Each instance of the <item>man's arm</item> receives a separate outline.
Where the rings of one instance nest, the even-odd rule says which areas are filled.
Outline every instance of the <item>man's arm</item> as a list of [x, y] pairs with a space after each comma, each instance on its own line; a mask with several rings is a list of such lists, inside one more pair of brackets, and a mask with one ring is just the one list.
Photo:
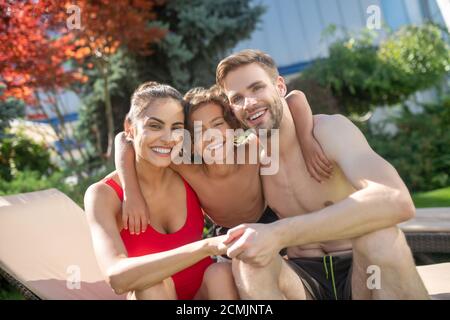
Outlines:
[[334, 116], [321, 116], [315, 128], [315, 134], [324, 149], [340, 167], [347, 178], [357, 191], [335, 204], [309, 214], [282, 219], [269, 225], [261, 225], [255, 224], [239, 226], [229, 231], [229, 239], [226, 243], [237, 240], [228, 250], [228, 254], [262, 265], [266, 265], [281, 248], [335, 240], [355, 238], [374, 231], [392, 226], [412, 218], [416, 212], [408, 190], [394, 168], [371, 149], [362, 133], [346, 117], [336, 115]]
[[313, 117], [311, 108], [304, 93], [298, 90], [293, 90], [285, 97], [290, 110], [294, 123], [296, 129], [296, 133], [301, 146], [302, 153], [305, 160], [305, 163], [308, 171], [313, 178], [320, 183], [324, 179], [329, 179], [332, 172], [332, 165], [323, 151], [320, 145], [314, 136], [313, 131]]
[[135, 169], [135, 153], [132, 144], [126, 141], [125, 132], [120, 132], [115, 139], [115, 163], [116, 169], [123, 186], [124, 194], [124, 199], [122, 207], [122, 220], [125, 229], [129, 229], [131, 234], [138, 234], [145, 231], [150, 220], [147, 206], [139, 185]]
[[415, 208], [408, 190], [393, 166], [373, 151], [358, 128], [345, 117], [338, 115], [332, 116], [323, 116], [324, 125], [319, 125], [315, 133], [319, 141], [327, 152], [340, 167], [349, 181], [357, 191], [345, 199], [331, 206], [326, 207], [312, 214], [280, 220], [280, 230], [286, 232], [283, 241], [290, 246], [333, 240], [348, 239], [360, 236], [381, 229], [392, 226], [412, 218], [415, 213]]

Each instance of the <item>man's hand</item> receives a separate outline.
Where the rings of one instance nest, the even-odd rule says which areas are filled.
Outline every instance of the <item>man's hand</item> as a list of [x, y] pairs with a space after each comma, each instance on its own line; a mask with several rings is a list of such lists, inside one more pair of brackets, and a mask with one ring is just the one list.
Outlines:
[[268, 265], [273, 258], [277, 255], [282, 248], [278, 236], [274, 233], [273, 224], [264, 224], [256, 223], [254, 224], [243, 224], [229, 230], [224, 244], [228, 245], [227, 255], [231, 258], [236, 258], [250, 264], [261, 267]]
[[140, 192], [130, 194], [129, 196], [125, 191], [124, 196], [124, 200], [122, 206], [122, 220], [124, 229], [129, 229], [130, 234], [134, 234], [138, 235], [142, 232], [145, 232], [149, 223], [150, 225], [150, 215], [145, 200]]
[[331, 176], [333, 168], [331, 163], [326, 156], [317, 140], [313, 136], [307, 137], [309, 138], [304, 137], [301, 141], [302, 153], [305, 160], [305, 163], [308, 171], [313, 178], [320, 183], [321, 183], [323, 179], [329, 179]]

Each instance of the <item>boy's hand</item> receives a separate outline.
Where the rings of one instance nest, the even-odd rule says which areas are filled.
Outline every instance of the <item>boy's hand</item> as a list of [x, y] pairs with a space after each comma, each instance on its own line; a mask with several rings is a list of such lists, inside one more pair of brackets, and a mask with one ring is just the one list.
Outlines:
[[301, 144], [303, 156], [305, 160], [306, 166], [308, 171], [313, 178], [320, 183], [321, 183], [323, 179], [329, 179], [331, 176], [333, 168], [331, 163], [326, 156], [323, 151], [320, 145], [312, 135], [311, 137], [304, 139]]
[[129, 230], [130, 234], [134, 234], [138, 235], [142, 232], [146, 231], [148, 224], [150, 224], [149, 213], [146, 203], [143, 197], [139, 191], [130, 196], [124, 195], [124, 200], [122, 206], [122, 220], [124, 229]]

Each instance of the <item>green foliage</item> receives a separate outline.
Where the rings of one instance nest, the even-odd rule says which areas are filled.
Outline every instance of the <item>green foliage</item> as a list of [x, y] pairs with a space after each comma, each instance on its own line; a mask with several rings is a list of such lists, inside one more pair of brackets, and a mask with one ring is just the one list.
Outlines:
[[[76, 137], [81, 141], [85, 141], [90, 154], [95, 155], [106, 151], [107, 144], [106, 117], [104, 98], [104, 81], [96, 68], [88, 71], [89, 78], [89, 82], [81, 88], [82, 104], [79, 113], [79, 123], [76, 132]], [[123, 122], [125, 114], [128, 112], [130, 95], [139, 84], [136, 63], [126, 50], [122, 49], [109, 58], [109, 70], [108, 85], [112, 100], [114, 125], [117, 133], [123, 130]]]
[[[195, 86], [209, 86], [214, 83], [216, 66], [220, 59], [241, 40], [250, 36], [264, 10], [260, 5], [251, 5], [252, 0], [194, 0], [190, 1], [180, 0], [172, 0], [159, 7], [155, 7], [159, 21], [151, 23], [167, 28], [168, 32], [165, 38], [158, 43], [151, 45], [152, 55], [148, 56], [138, 56], [130, 53], [124, 48], [110, 58], [109, 63], [110, 69], [109, 84], [114, 117], [114, 122], [116, 133], [122, 130], [122, 124], [125, 115], [129, 109], [129, 100], [132, 93], [139, 83], [151, 80], [169, 84], [183, 92]], [[103, 86], [103, 81], [96, 70], [89, 70], [88, 74], [90, 78], [89, 82], [81, 87], [83, 104], [80, 114], [79, 136], [84, 141], [89, 142], [90, 149], [105, 152], [107, 143], [106, 126]]]
[[[25, 112], [25, 107], [23, 102], [12, 98], [9, 98], [4, 101], [0, 100], [0, 137], [4, 135], [7, 128], [9, 128], [9, 124], [10, 120], [24, 116]], [[1, 97], [2, 91], [0, 87], [0, 95]]]
[[[437, 103], [424, 105], [422, 113], [412, 113], [405, 105], [399, 115], [383, 122], [370, 125], [364, 129], [366, 137], [374, 150], [387, 160], [396, 168], [410, 190], [417, 191], [424, 191], [450, 186], [450, 96]], [[394, 135], [383, 129], [389, 124], [393, 124], [399, 129]]]
[[353, 113], [362, 114], [379, 105], [393, 105], [403, 101], [415, 92], [438, 84], [450, 70], [450, 49], [443, 36], [443, 31], [436, 26], [429, 24], [421, 26], [407, 26], [392, 34], [376, 47], [374, 34], [366, 30], [359, 36], [336, 41], [329, 47], [329, 57], [318, 61], [305, 71], [301, 78], [314, 81], [327, 90], [338, 100], [338, 104], [342, 113], [349, 114]]
[[36, 171], [41, 175], [49, 174], [54, 168], [50, 161], [50, 154], [43, 145], [38, 144], [27, 138], [21, 135], [18, 135], [14, 137], [4, 137], [0, 143], [0, 177], [7, 181], [11, 181], [18, 172], [26, 170], [31, 170]]
[[4, 278], [0, 274], [0, 300], [24, 300], [24, 298], [20, 292], [15, 288]]
[[291, 80], [288, 84], [288, 92], [296, 89], [300, 90], [304, 92], [306, 96], [314, 114], [328, 114], [345, 113], [341, 108], [337, 99], [333, 95], [330, 88], [328, 87], [321, 86], [315, 79], [303, 77], [298, 77]]
[[401, 29], [381, 45], [378, 52], [378, 58], [391, 73], [389, 79], [400, 97], [406, 97], [416, 91], [428, 88], [432, 85], [440, 81], [450, 70], [450, 48], [444, 40], [442, 36], [442, 31], [436, 26], [429, 24], [420, 27], [416, 26], [411, 26]]
[[[86, 189], [92, 184], [100, 180], [110, 172], [113, 170], [110, 168], [102, 168], [88, 175], [87, 174], [81, 175], [81, 179], [77, 180], [74, 171], [56, 171], [47, 176], [42, 176], [39, 172], [26, 170], [26, 171], [17, 172], [12, 181], [8, 181], [0, 180], [0, 195], [10, 195], [31, 192], [53, 188], [55, 188], [67, 195], [81, 207], [83, 208], [83, 200]], [[73, 180], [72, 182], [68, 181], [69, 176]]]
[[61, 183], [63, 176], [61, 172], [57, 172], [51, 175], [46, 175], [42, 176], [40, 172], [34, 171], [24, 170], [26, 171], [20, 171], [16, 173], [13, 180], [9, 181], [1, 180], [0, 183], [0, 195], [6, 195], [13, 194], [24, 193], [47, 189], [52, 188], [57, 188], [64, 192], [66, 189], [65, 187], [61, 188]]
[[216, 66], [222, 57], [240, 41], [249, 37], [256, 26], [259, 19], [264, 12], [264, 8], [260, 5], [252, 6], [250, 0], [195, 0], [191, 1], [175, 0], [167, 3], [160, 11], [158, 15], [160, 23], [170, 31], [164, 40], [155, 46], [155, 52], [150, 59], [140, 59], [140, 79], [150, 79], [171, 84], [181, 91], [186, 91], [195, 86], [209, 86], [214, 83]]

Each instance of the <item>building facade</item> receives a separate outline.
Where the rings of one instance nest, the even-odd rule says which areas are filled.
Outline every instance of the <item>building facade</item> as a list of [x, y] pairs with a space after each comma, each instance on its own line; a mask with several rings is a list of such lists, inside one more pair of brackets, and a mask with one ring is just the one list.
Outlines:
[[357, 32], [368, 26], [373, 26], [373, 20], [379, 14], [381, 28], [375, 31], [380, 33], [381, 40], [387, 29], [396, 30], [405, 25], [413, 24], [417, 25], [429, 20], [450, 27], [450, 0], [255, 0], [254, 3], [265, 5], [266, 11], [261, 22], [249, 39], [241, 42], [233, 51], [237, 51], [247, 48], [256, 48], [267, 52], [275, 59], [282, 75], [288, 76], [299, 72], [316, 59], [328, 55], [328, 47], [333, 38], [322, 37], [328, 26], [333, 25], [337, 27], [336, 37], [342, 36], [343, 32]]

